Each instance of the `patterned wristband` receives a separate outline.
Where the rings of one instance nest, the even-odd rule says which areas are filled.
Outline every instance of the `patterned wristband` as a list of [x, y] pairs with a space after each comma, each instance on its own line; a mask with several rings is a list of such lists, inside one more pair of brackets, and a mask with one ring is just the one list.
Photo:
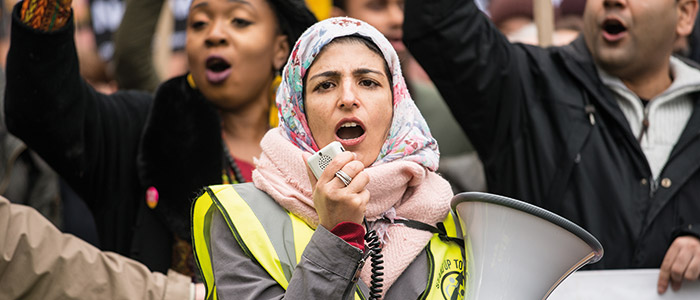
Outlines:
[[41, 30], [46, 32], [56, 30], [62, 28], [67, 22], [70, 17], [71, 7], [72, 0], [24, 0], [21, 11], [20, 17], [23, 23], [35, 29]]

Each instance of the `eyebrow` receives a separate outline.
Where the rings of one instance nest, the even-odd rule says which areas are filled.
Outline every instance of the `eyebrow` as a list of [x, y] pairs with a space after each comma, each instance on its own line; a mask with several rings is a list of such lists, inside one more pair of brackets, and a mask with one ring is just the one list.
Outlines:
[[379, 75], [388, 76], [381, 72], [376, 70], [365, 68], [359, 68], [361, 69], [357, 69], [352, 72], [354, 76], [367, 74], [372, 73]]
[[[386, 76], [384, 73], [372, 69], [364, 68], [358, 68], [360, 69], [353, 70], [352, 74], [353, 76], [357, 76], [371, 73], [379, 75]], [[339, 77], [341, 76], [340, 72], [336, 71], [327, 71], [315, 75], [309, 78], [309, 82], [310, 81], [318, 77]]]
[[198, 3], [191, 7], [190, 10], [191, 11], [197, 8], [205, 6], [208, 6], [208, 2], [201, 2], [199, 3]]
[[[228, 0], [228, 2], [235, 2], [247, 5], [253, 8], [255, 7], [249, 2], [245, 0]], [[207, 2], [201, 2], [193, 6], [192, 7], [190, 10], [193, 10], [199, 7], [207, 6], [210, 4]]]
[[251, 7], [251, 8], [255, 8], [249, 1], [243, 0], [228, 0], [228, 2], [235, 2], [247, 5]]
[[310, 78], [309, 77], [309, 81], [319, 77], [340, 77], [340, 72], [336, 71], [327, 71], [315, 75]]

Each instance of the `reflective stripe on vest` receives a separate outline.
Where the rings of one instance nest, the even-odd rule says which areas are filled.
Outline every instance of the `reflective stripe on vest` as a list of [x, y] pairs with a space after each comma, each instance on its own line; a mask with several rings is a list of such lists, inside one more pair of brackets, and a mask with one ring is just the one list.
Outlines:
[[[312, 235], [314, 230], [295, 215], [286, 211], [265, 193], [255, 188], [252, 183], [211, 186], [195, 202], [192, 209], [193, 221], [193, 243], [196, 259], [207, 289], [207, 299], [217, 299], [212, 264], [209, 256], [210, 242], [210, 227], [212, 214], [215, 207], [220, 210], [237, 242], [246, 255], [254, 259], [286, 290], [293, 271]], [[464, 294], [464, 277], [457, 274], [464, 270], [463, 253], [460, 246], [453, 242], [444, 242], [435, 234], [426, 248], [429, 260], [429, 279], [425, 290], [419, 299], [462, 299]], [[444, 223], [448, 236], [457, 236], [457, 229], [450, 213]], [[366, 299], [357, 286], [354, 299]]]
[[[246, 255], [256, 260], [280, 286], [286, 289], [294, 268], [301, 258], [303, 248], [296, 249], [295, 245], [307, 245], [314, 231], [295, 215], [288, 213], [265, 193], [259, 190], [251, 183], [235, 185], [235, 189], [230, 185], [224, 185], [212, 186], [205, 189], [205, 193], [196, 200], [193, 206], [193, 242], [196, 256], [207, 290], [207, 299], [216, 299], [215, 286], [209, 253], [210, 245], [210, 228], [213, 209], [219, 209], [232, 233]], [[243, 199], [240, 194], [246, 195]]]

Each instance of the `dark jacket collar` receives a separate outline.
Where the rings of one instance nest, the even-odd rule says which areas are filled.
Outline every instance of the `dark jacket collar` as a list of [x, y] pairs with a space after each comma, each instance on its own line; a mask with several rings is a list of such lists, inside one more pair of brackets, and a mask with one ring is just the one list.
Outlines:
[[618, 127], [628, 131], [624, 135], [629, 143], [631, 143], [641, 154], [641, 149], [634, 138], [626, 118], [616, 102], [614, 94], [600, 79], [595, 63], [591, 54], [586, 45], [583, 34], [580, 34], [576, 40], [569, 44], [560, 48], [560, 52], [561, 58], [566, 68], [575, 79], [583, 86], [585, 91], [591, 95], [590, 99], [596, 110], [603, 114], [610, 116], [610, 118]]
[[595, 96], [594, 98], [598, 100], [611, 100], [609, 101], [601, 101], [612, 105], [617, 106], [614, 100], [612, 92], [603, 84], [600, 78], [595, 64], [591, 54], [586, 45], [582, 33], [578, 38], [568, 45], [561, 47], [560, 52], [561, 57], [568, 71], [583, 85], [586, 90]]
[[[593, 95], [592, 101], [596, 108], [611, 116], [620, 128], [625, 128], [628, 132], [627, 139], [641, 154], [642, 151], [629, 128], [629, 125], [624, 115], [615, 100], [614, 94], [603, 84], [598, 75], [597, 68], [581, 34], [578, 38], [568, 45], [559, 48], [561, 58], [570, 74], [577, 79], [587, 92]], [[700, 93], [695, 93], [695, 100], [694, 111], [685, 129], [671, 154], [671, 158], [676, 155], [682, 150], [696, 140], [700, 134]], [[677, 57], [685, 63], [695, 68], [700, 69], [700, 65], [683, 57]]]
[[144, 188], [154, 187], [158, 191], [159, 197], [158, 203], [154, 210], [181, 239], [190, 240], [190, 213], [191, 201], [204, 186], [222, 183], [223, 149], [220, 122], [216, 108], [208, 102], [200, 92], [190, 87], [185, 76], [181, 76], [166, 81], [158, 88], [142, 135], [138, 158], [139, 177]]

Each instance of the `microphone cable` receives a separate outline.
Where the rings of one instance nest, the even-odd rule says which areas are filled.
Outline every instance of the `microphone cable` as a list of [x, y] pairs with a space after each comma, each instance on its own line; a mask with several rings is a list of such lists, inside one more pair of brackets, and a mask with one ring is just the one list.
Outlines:
[[375, 230], [370, 230], [367, 220], [364, 220], [366, 231], [364, 238], [367, 244], [368, 253], [371, 258], [371, 280], [369, 290], [369, 300], [375, 300], [380, 298], [383, 288], [383, 278], [384, 273], [382, 270], [384, 269], [383, 264], [383, 254], [381, 254], [381, 247], [378, 236]]

